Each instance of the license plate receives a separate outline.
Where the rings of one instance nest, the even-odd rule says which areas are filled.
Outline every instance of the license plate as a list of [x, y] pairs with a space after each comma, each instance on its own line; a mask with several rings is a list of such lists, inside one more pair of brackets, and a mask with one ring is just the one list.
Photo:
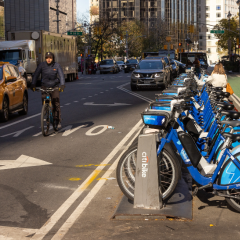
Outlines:
[[144, 83], [146, 84], [151, 83], [151, 80], [145, 80]]

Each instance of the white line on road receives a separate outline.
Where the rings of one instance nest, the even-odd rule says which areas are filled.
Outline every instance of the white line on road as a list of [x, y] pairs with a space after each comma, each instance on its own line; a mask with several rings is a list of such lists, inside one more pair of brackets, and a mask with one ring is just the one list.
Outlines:
[[[135, 138], [140, 134], [141, 129], [137, 131], [137, 132], [133, 139], [131, 140], [124, 150], [123, 149], [120, 155], [114, 162], [102, 177], [103, 180], [98, 182], [92, 189], [89, 193], [78, 206], [66, 221], [58, 231], [53, 237], [51, 240], [59, 240], [63, 239], [63, 238], [79, 217], [82, 213], [87, 207], [93, 198], [94, 198], [105, 183], [107, 178], [111, 177], [110, 176], [116, 168], [119, 161], [121, 157], [127, 148], [130, 147]], [[138, 123], [135, 127], [139, 124], [140, 123]], [[140, 122], [141, 124], [141, 119]]]
[[85, 100], [87, 98], [83, 98], [80, 100]]
[[70, 105], [72, 103], [66, 103], [68, 104], [64, 104], [66, 105]]
[[35, 117], [41, 115], [41, 113], [36, 114], [34, 115], [23, 119], [9, 124], [2, 127], [0, 127], [0, 129], [3, 129], [16, 124], [27, 120]]
[[76, 103], [79, 101], [74, 101]]
[[24, 132], [34, 127], [35, 126], [30, 126], [30, 127], [17, 131], [16, 131], [12, 133], [11, 133], [1, 136], [0, 137], [7, 137], [8, 136], [13, 135], [13, 137], [17, 137]]
[[[60, 207], [36, 233], [31, 239], [39, 240], [43, 239], [59, 220], [63, 215], [74, 203], [79, 197], [88, 187], [104, 168], [113, 158], [123, 147], [128, 140], [130, 139], [133, 134], [137, 131], [139, 132], [139, 128], [141, 127], [142, 121], [141, 119], [132, 129], [122, 140], [112, 151], [102, 162], [89, 176], [75, 191]], [[68, 229], [68, 227], [62, 237], [64, 237], [65, 233], [66, 233]], [[74, 224], [71, 221], [70, 225]], [[62, 226], [64, 227], [66, 223]], [[101, 182], [105, 182], [103, 181], [98, 181]], [[61, 230], [62, 232], [62, 227]]]

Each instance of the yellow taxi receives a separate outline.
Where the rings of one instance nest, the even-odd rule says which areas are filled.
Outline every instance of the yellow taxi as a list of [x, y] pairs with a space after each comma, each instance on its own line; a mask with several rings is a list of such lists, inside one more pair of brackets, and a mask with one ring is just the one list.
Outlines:
[[19, 73], [18, 67], [6, 62], [0, 62], [0, 116], [2, 121], [6, 122], [9, 118], [9, 114], [17, 112], [22, 115], [26, 115], [28, 111], [28, 93], [26, 81], [24, 77]]

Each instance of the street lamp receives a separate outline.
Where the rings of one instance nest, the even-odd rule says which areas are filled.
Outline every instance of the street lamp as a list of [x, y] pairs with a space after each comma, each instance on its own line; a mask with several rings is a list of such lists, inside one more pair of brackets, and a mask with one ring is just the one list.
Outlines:
[[[230, 30], [230, 19], [232, 15], [229, 10], [227, 17], [228, 19], [228, 30]], [[231, 41], [232, 40], [228, 39], [228, 43], [229, 55], [229, 61], [230, 61], [231, 47]]]

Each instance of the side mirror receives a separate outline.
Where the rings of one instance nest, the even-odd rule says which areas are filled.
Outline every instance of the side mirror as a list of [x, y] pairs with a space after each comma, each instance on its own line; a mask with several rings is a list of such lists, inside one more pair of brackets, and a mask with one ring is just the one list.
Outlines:
[[18, 78], [11, 76], [9, 76], [5, 78], [5, 82], [7, 83], [11, 82], [15, 82], [17, 79]]

